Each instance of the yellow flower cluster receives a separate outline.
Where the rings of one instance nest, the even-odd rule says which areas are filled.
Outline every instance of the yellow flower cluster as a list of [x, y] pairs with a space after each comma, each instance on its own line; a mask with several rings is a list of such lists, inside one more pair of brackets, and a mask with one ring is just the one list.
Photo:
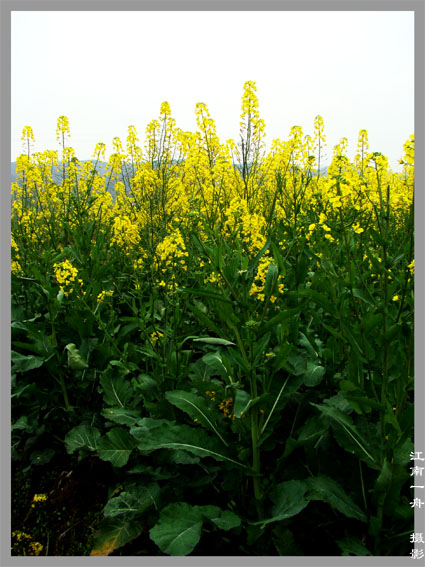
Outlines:
[[265, 244], [266, 238], [263, 233], [266, 226], [266, 222], [264, 216], [260, 213], [250, 213], [246, 200], [236, 196], [231, 201], [225, 212], [225, 218], [224, 227], [234, 236], [236, 236], [245, 243], [250, 253], [255, 255]]
[[47, 499], [47, 494], [35, 494], [33, 498], [33, 500], [31, 505], [34, 509], [36, 503], [43, 502], [45, 502]]
[[100, 303], [102, 303], [105, 299], [107, 297], [112, 297], [114, 292], [113, 290], [107, 291], [103, 290], [98, 294], [97, 298], [97, 302]]
[[[220, 411], [222, 411], [225, 417], [235, 420], [236, 417], [233, 410], [234, 401], [231, 397], [229, 398], [224, 398], [218, 403], [218, 407]], [[216, 391], [206, 391], [205, 394], [209, 397], [211, 401], [216, 402]]]
[[130, 255], [131, 251], [139, 244], [140, 240], [139, 228], [138, 228], [137, 224], [133, 223], [128, 216], [125, 215], [121, 217], [117, 216], [113, 222], [111, 243], [122, 249], [126, 255]]
[[[58, 152], [48, 151], [30, 155], [34, 135], [29, 125], [23, 129], [22, 140], [26, 145], [26, 152], [17, 158], [17, 180], [12, 185], [12, 224], [16, 247], [12, 244], [12, 273], [22, 274], [28, 251], [50, 246], [56, 249], [71, 243], [63, 228], [77, 229], [81, 222], [81, 205], [88, 223], [93, 222], [97, 234], [111, 243], [111, 250], [130, 257], [128, 261], [133, 267], [136, 286], [140, 286], [141, 271], [154, 269], [157, 286], [166, 292], [175, 291], [180, 272], [188, 271], [188, 254], [183, 237], [190, 229], [207, 243], [210, 232], [227, 241], [230, 247], [242, 244], [243, 252], [252, 259], [263, 248], [271, 228], [296, 223], [295, 237], [305, 236], [308, 242], [325, 238], [331, 243], [341, 236], [339, 230], [341, 215], [350, 214], [347, 226], [354, 235], [362, 235], [373, 224], [377, 208], [384, 211], [388, 203], [397, 222], [402, 223], [413, 202], [414, 184], [414, 135], [404, 144], [403, 173], [392, 173], [384, 155], [370, 153], [367, 130], [359, 131], [355, 160], [348, 159], [346, 138], [341, 139], [333, 151], [332, 161], [325, 176], [320, 174], [326, 139], [323, 118], [316, 115], [312, 136], [304, 135], [301, 126], [293, 126], [286, 141], [274, 139], [267, 154], [264, 145], [265, 125], [260, 115], [255, 83], [247, 80], [243, 90], [239, 142], [219, 140], [216, 127], [205, 103], [196, 104], [196, 132], [185, 132], [177, 128], [168, 102], [162, 103], [159, 117], [148, 125], [144, 142], [140, 146], [135, 126], [128, 126], [127, 144], [122, 144], [119, 138], [112, 139], [113, 150], [105, 176], [93, 170], [93, 162], [80, 163], [66, 141], [70, 135], [69, 120], [64, 116], [58, 117], [57, 136], [62, 147], [63, 163], [58, 170]], [[58, 282], [68, 295], [78, 274], [67, 261], [54, 266]], [[270, 260], [267, 254], [259, 264], [256, 277], [250, 295], [264, 302], [264, 285]], [[213, 265], [203, 267], [203, 281], [215, 283], [220, 277]], [[105, 159], [106, 145], [99, 141], [93, 153], [97, 160]], [[281, 277], [271, 302], [284, 290]], [[144, 252], [139, 246], [146, 243]]]
[[16, 275], [18, 276], [23, 274], [23, 272], [21, 266], [19, 262], [20, 258], [19, 252], [19, 248], [17, 245], [13, 235], [11, 235], [11, 241], [12, 255], [14, 258], [11, 262], [11, 273]]
[[178, 228], [175, 232], [170, 235], [165, 237], [163, 241], [159, 243], [156, 249], [156, 254], [157, 260], [156, 267], [162, 270], [162, 272], [166, 272], [167, 267], [179, 264], [183, 269], [187, 269], [185, 258], [189, 256], [183, 238]]
[[165, 335], [161, 332], [156, 330], [157, 331], [153, 331], [150, 335], [152, 342], [154, 343], [156, 342], [164, 336]]
[[[266, 297], [265, 292], [265, 288], [268, 270], [270, 265], [273, 261], [271, 257], [265, 256], [261, 258], [258, 267], [256, 276], [250, 290], [250, 295], [261, 301], [265, 301]], [[271, 294], [270, 301], [272, 303], [276, 302], [277, 297], [276, 293], [281, 295], [284, 291], [283, 276], [279, 275], [277, 279], [277, 283], [276, 290]]]
[[233, 405], [234, 403], [233, 398], [225, 398], [219, 403], [218, 407], [223, 413], [225, 417], [226, 417], [235, 421], [236, 417], [233, 410]]
[[12, 532], [12, 537], [16, 543], [11, 547], [12, 551], [16, 553], [24, 545], [24, 554], [28, 555], [39, 556], [44, 548], [42, 544], [36, 541], [33, 541], [31, 536], [24, 532], [18, 530]]
[[[71, 285], [75, 280], [78, 274], [78, 271], [67, 258], [66, 260], [60, 263], [54, 263], [53, 267], [55, 272], [55, 276], [61, 290], [64, 290], [66, 297], [74, 291]], [[79, 281], [80, 285], [82, 282], [80, 279]]]

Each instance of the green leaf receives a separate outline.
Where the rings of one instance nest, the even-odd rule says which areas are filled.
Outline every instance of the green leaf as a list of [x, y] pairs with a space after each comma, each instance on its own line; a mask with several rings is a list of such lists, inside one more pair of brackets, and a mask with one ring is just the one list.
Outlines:
[[130, 455], [136, 444], [134, 440], [127, 430], [120, 428], [114, 428], [103, 437], [98, 444], [98, 454], [100, 459], [110, 461], [114, 466], [119, 467], [124, 466], [128, 461]]
[[343, 539], [336, 541], [342, 552], [342, 556], [347, 556], [351, 555], [358, 556], [370, 556], [373, 554], [365, 547], [360, 539], [354, 536], [348, 536]]
[[101, 413], [102, 416], [111, 421], [124, 425], [132, 426], [135, 425], [141, 416], [141, 410], [134, 410], [118, 407], [113, 407], [111, 408], [104, 408]]
[[271, 247], [274, 259], [278, 265], [279, 269], [279, 273], [282, 277], [286, 275], [286, 270], [282, 256], [281, 251], [281, 249], [272, 242]]
[[271, 337], [271, 333], [267, 333], [259, 339], [253, 351], [253, 357], [252, 368], [255, 368], [261, 359], [264, 359], [264, 354], [266, 350]]
[[145, 400], [152, 401], [160, 397], [160, 392], [158, 382], [146, 374], [142, 374], [138, 376], [133, 378], [131, 382], [133, 388], [136, 392], [140, 392], [142, 396]]
[[[223, 511], [219, 508], [214, 506], [213, 508], [217, 508], [217, 510], [214, 514], [208, 515], [208, 519], [216, 525], [220, 529], [227, 531], [236, 527], [239, 527], [241, 523], [241, 518], [234, 513], [228, 510]], [[208, 508], [205, 506], [201, 508]]]
[[82, 356], [80, 352], [73, 343], [65, 345], [65, 348], [68, 352], [68, 367], [74, 370], [80, 370], [87, 369], [88, 365]]
[[301, 512], [308, 504], [308, 500], [304, 497], [307, 490], [307, 485], [304, 481], [298, 480], [290, 480], [279, 484], [271, 491], [270, 498], [274, 504], [272, 508], [272, 517], [258, 522], [253, 523], [253, 525], [260, 525], [264, 526], [270, 523], [283, 520], [294, 516]]
[[214, 432], [225, 445], [228, 445], [217, 429], [215, 417], [208, 405], [207, 401], [200, 397], [188, 392], [179, 390], [165, 392], [165, 396], [168, 401], [189, 415], [192, 419], [196, 419], [201, 425]]
[[161, 424], [157, 425], [155, 420], [148, 418], [144, 418], [139, 421], [139, 426], [131, 427], [130, 432], [137, 441], [137, 446], [139, 450], [149, 452], [160, 449], [184, 450], [201, 457], [211, 457], [219, 461], [227, 461], [244, 468], [246, 467], [223, 453], [223, 446], [214, 438], [210, 437], [204, 429], [198, 428], [193, 428], [186, 425], [177, 425], [173, 422], [168, 422], [165, 420], [160, 420]]
[[100, 432], [97, 428], [87, 425], [79, 425], [69, 431], [64, 440], [67, 452], [72, 453], [78, 449], [86, 449], [93, 451], [97, 449], [99, 440], [101, 436]]
[[299, 343], [302, 347], [303, 345], [314, 359], [318, 358], [318, 353], [313, 346], [311, 342], [307, 336], [304, 333], [300, 332], [300, 336]]
[[243, 390], [238, 389], [236, 391], [234, 405], [233, 410], [236, 418], [240, 418], [242, 413], [246, 413], [246, 412], [251, 404], [251, 397], [249, 393]]
[[125, 516], [126, 519], [142, 514], [147, 510], [153, 506], [158, 511], [158, 501], [160, 490], [158, 483], [151, 483], [147, 485], [135, 486], [129, 491], [122, 492], [116, 497], [109, 499], [105, 507], [104, 512], [105, 517]]
[[329, 419], [333, 429], [337, 441], [344, 450], [354, 453], [367, 463], [373, 468], [378, 468], [378, 463], [369, 447], [367, 442], [360, 434], [355, 427], [351, 418], [335, 407], [327, 404], [318, 404], [310, 403], [314, 406], [318, 408], [320, 412]]
[[201, 511], [183, 502], [170, 504], [161, 510], [159, 521], [150, 531], [150, 537], [155, 544], [160, 548], [163, 553], [175, 556], [185, 556], [192, 552], [199, 541], [203, 522], [203, 517]]
[[51, 448], [47, 448], [43, 450], [32, 451], [30, 458], [32, 464], [35, 465], [44, 465], [51, 461], [51, 460], [55, 454], [55, 450]]
[[225, 339], [213, 337], [197, 337], [199, 338], [194, 338], [192, 339], [196, 342], [203, 342], [208, 344], [219, 345], [229, 346], [230, 345], [234, 345], [236, 344], [232, 342]]
[[222, 358], [219, 352], [215, 352], [206, 354], [202, 358], [203, 362], [208, 366], [214, 368], [220, 375], [227, 376], [228, 373], [226, 367], [224, 366]]
[[368, 296], [363, 290], [360, 289], [354, 288], [352, 290], [353, 295], [366, 303], [370, 305], [375, 305], [373, 298], [374, 297], [369, 294]]
[[102, 375], [100, 378], [100, 383], [103, 389], [103, 395], [105, 403], [113, 407], [119, 407], [123, 408], [126, 407], [133, 394], [133, 390], [130, 382], [115, 368], [109, 367]]
[[142, 530], [142, 525], [133, 519], [129, 521], [119, 517], [109, 518], [110, 517], [102, 519], [97, 534], [95, 535], [93, 548], [90, 554], [92, 556], [107, 556], [113, 551], [123, 546], [139, 536]]
[[264, 289], [265, 296], [268, 297], [271, 295], [274, 290], [278, 278], [279, 272], [277, 266], [272, 261], [268, 267]]
[[352, 500], [344, 491], [342, 487], [334, 480], [325, 476], [320, 476], [316, 477], [310, 478], [305, 481], [308, 487], [307, 500], [318, 500], [327, 502], [334, 508], [346, 516], [352, 518], [359, 520], [363, 522], [367, 522], [367, 516]]
[[310, 361], [307, 361], [307, 370], [304, 377], [304, 384], [307, 386], [315, 386], [319, 384], [322, 380], [325, 373], [325, 367], [318, 365], [314, 362]]
[[39, 357], [31, 355], [27, 356], [22, 355], [12, 350], [11, 353], [11, 359], [13, 363], [13, 367], [12, 368], [13, 372], [24, 372], [41, 367], [45, 361], [44, 358]]
[[381, 471], [378, 477], [375, 482], [373, 492], [379, 492], [387, 494], [389, 492], [392, 482], [392, 477], [393, 467], [388, 461], [385, 456]]

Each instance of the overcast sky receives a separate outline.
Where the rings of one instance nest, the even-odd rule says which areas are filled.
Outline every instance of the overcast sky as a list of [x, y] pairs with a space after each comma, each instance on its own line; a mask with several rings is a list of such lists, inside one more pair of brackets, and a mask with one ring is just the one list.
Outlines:
[[414, 12], [272, 11], [143, 11], [55, 12], [12, 12], [12, 161], [22, 152], [20, 137], [25, 124], [32, 126], [36, 140], [35, 151], [58, 148], [55, 131], [58, 116], [65, 115], [70, 120], [71, 144], [79, 159], [89, 159], [97, 142], [105, 142], [109, 154], [112, 150], [112, 137], [118, 136], [125, 142], [128, 125], [134, 125], [142, 145], [148, 123], [159, 116], [161, 102], [168, 101], [178, 127], [192, 131], [196, 129], [195, 104], [204, 101], [215, 121], [220, 140], [238, 139], [240, 110], [244, 81], [256, 81], [261, 115], [265, 121], [268, 144], [275, 138], [286, 140], [293, 125], [302, 126], [304, 134], [314, 134], [314, 116], [323, 115], [327, 140], [327, 163], [331, 161], [333, 147], [343, 137], [348, 138], [350, 159], [354, 156], [359, 129], [368, 130], [371, 151], [379, 151], [388, 157], [392, 168], [399, 171], [398, 161], [403, 154], [403, 144], [414, 131]]

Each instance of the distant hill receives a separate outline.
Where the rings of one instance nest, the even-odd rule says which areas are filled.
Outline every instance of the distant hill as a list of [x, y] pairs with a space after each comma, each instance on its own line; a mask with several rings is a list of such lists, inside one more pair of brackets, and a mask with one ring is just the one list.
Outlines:
[[[107, 162], [97, 162], [96, 169], [101, 176], [106, 172]], [[11, 182], [15, 182], [17, 177], [16, 168], [16, 161], [11, 163]], [[53, 175], [58, 176], [58, 180], [60, 180], [60, 176], [61, 172], [62, 164], [60, 161], [58, 166], [53, 166]], [[80, 163], [92, 162], [93, 166], [96, 162], [95, 160], [84, 160]]]
[[[105, 174], [108, 162], [97, 162], [96, 167], [97, 172], [101, 175]], [[57, 180], [60, 181], [61, 171], [62, 164], [60, 162], [58, 166], [53, 166], [53, 174], [57, 176]], [[16, 173], [16, 161], [11, 163], [11, 182], [15, 182], [17, 174]], [[328, 168], [328, 166], [320, 167], [320, 176], [326, 176]], [[86, 163], [87, 161], [91, 161], [94, 166], [96, 162], [95, 160], [83, 160], [82, 163]], [[314, 173], [313, 176], [317, 176]]]

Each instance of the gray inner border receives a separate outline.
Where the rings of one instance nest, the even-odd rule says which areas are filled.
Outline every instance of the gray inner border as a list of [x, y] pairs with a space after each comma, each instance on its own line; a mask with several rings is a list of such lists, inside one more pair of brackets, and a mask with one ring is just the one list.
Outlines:
[[[425, 357], [424, 341], [425, 307], [423, 296], [424, 272], [424, 159], [425, 154], [424, 143], [425, 129], [424, 108], [425, 0], [214, 0], [0, 0], [1, 89], [0, 93], [1, 109], [0, 118], [1, 208], [1, 260], [5, 267], [0, 283], [2, 333], [1, 348], [2, 379], [1, 386], [1, 444], [2, 450], [0, 503], [2, 520], [0, 565], [5, 566], [34, 564], [43, 565], [138, 565], [260, 565], [304, 566], [384, 565], [389, 566], [425, 565], [425, 560], [414, 560], [410, 557], [319, 557], [313, 555], [306, 557], [143, 557], [11, 557], [10, 552], [10, 471], [10, 302], [10, 201], [9, 197], [11, 152], [10, 147], [11, 132], [10, 117], [11, 100], [10, 85], [11, 70], [10, 57], [10, 17], [12, 11], [127, 11], [131, 10], [144, 11], [274, 11], [411, 11], [415, 13], [415, 101], [416, 187], [415, 202], [415, 273], [416, 289], [421, 290], [415, 296], [415, 451], [425, 452], [425, 430], [424, 409], [425, 393], [423, 372]], [[415, 509], [415, 532], [425, 533], [425, 507]], [[416, 489], [415, 496], [425, 500], [424, 490]], [[425, 549], [425, 544], [412, 544], [412, 548]], [[371, 61], [374, 61], [375, 54], [371, 54]], [[375, 61], [379, 65], [379, 53]], [[31, 96], [30, 85], [27, 96]]]

